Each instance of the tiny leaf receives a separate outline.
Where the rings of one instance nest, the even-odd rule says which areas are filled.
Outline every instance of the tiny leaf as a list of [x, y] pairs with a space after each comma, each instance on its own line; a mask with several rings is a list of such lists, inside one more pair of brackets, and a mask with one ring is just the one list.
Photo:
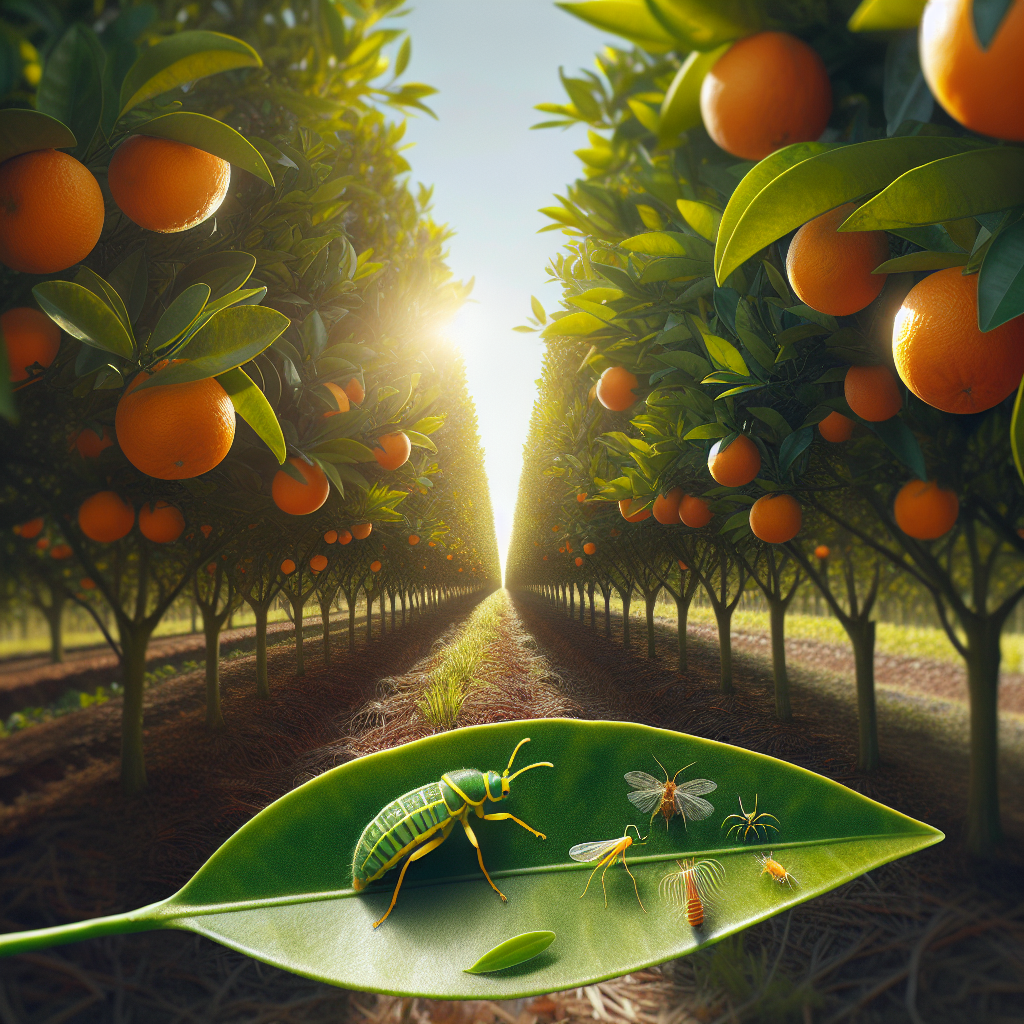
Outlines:
[[549, 946], [556, 937], [554, 932], [541, 930], [523, 933], [499, 944], [487, 952], [470, 967], [465, 969], [465, 973], [478, 974], [496, 971], [517, 965], [535, 957]]

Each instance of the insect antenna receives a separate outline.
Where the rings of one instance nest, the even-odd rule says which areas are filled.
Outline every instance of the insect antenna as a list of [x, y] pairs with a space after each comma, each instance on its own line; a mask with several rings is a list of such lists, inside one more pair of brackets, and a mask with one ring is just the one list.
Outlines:
[[[693, 766], [697, 762], [691, 762], [691, 763], [678, 770], [674, 777], [673, 776], [672, 782], [675, 783], [675, 780], [681, 772], [682, 772]], [[666, 777], [667, 779], [667, 772]]]
[[509, 772], [518, 751], [523, 744], [530, 742], [530, 738], [526, 737], [518, 743], [511, 756], [508, 764], [501, 777], [509, 783], [523, 773], [533, 768], [542, 766], [555, 767], [551, 762], [540, 762], [529, 765], [521, 769], [509, 776]]

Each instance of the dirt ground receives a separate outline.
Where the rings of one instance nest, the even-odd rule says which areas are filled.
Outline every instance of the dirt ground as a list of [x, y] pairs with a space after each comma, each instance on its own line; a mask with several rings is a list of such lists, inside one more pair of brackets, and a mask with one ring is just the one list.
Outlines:
[[[610, 640], [534, 598], [522, 597], [509, 617], [460, 716], [460, 724], [544, 715], [622, 718], [679, 729], [777, 755], [829, 776], [947, 831], [947, 841], [747, 931], [741, 939], [630, 978], [530, 1001], [455, 1004], [354, 994], [295, 977], [184, 933], [147, 933], [87, 942], [0, 962], [1, 1024], [194, 1021], [315, 1023], [333, 1021], [533, 1022], [600, 1019], [668, 1024], [735, 1020], [967, 1022], [1017, 1022], [1024, 988], [1024, 893], [1020, 852], [1024, 829], [1017, 802], [1023, 781], [1021, 723], [1008, 715], [1003, 790], [1009, 840], [1002, 862], [979, 871], [957, 843], [966, 790], [963, 706], [949, 700], [880, 687], [882, 765], [870, 778], [856, 773], [850, 679], [796, 658], [793, 671], [794, 723], [774, 723], [767, 659], [738, 649], [735, 696], [719, 694], [717, 649], [696, 633], [691, 636], [691, 669], [684, 678], [674, 671], [675, 634], [660, 630], [658, 660], [622, 651], [619, 622]], [[435, 643], [469, 611], [469, 603], [435, 612], [350, 654], [338, 624], [331, 665], [324, 666], [319, 642], [309, 639], [307, 675], [295, 678], [290, 643], [270, 650], [271, 702], [255, 699], [251, 656], [223, 663], [225, 734], [204, 733], [202, 673], [180, 676], [148, 691], [146, 717], [149, 790], [130, 802], [117, 793], [117, 700], [24, 731], [0, 745], [0, 925], [6, 932], [116, 912], [165, 897], [177, 889], [227, 836], [275, 797], [342, 760], [430, 732], [410, 711]]]

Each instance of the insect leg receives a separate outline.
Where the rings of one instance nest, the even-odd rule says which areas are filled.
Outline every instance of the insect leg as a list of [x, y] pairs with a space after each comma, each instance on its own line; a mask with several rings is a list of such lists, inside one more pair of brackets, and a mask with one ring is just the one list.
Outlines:
[[625, 856], [625, 852], [623, 849], [622, 854], [622, 859], [623, 865], [633, 881], [636, 894], [641, 907], [646, 914], [647, 912], [639, 896], [636, 880], [629, 868]]
[[460, 820], [468, 838], [477, 851], [478, 861], [483, 872], [487, 880], [496, 893], [500, 896], [503, 902], [507, 902], [507, 897], [499, 890], [490, 877], [484, 864], [479, 844], [477, 839], [473, 831], [465, 817], [461, 817]]
[[547, 837], [542, 833], [534, 829], [530, 826], [510, 813], [504, 812], [499, 813], [487, 814], [482, 816], [484, 820], [503, 820], [510, 819], [543, 840]]
[[454, 822], [450, 822], [442, 830], [439, 836], [412, 853], [404, 863], [388, 909], [382, 917], [374, 923], [373, 928], [378, 927], [389, 915], [396, 903], [398, 894], [404, 879], [406, 871], [412, 862], [421, 858], [442, 844], [449, 835]]
[[583, 893], [581, 895], [581, 899], [585, 896], [594, 875], [597, 871], [611, 859], [614, 859], [615, 853], [618, 851], [613, 849], [613, 851], [602, 858], [595, 867], [588, 879], [588, 881]]

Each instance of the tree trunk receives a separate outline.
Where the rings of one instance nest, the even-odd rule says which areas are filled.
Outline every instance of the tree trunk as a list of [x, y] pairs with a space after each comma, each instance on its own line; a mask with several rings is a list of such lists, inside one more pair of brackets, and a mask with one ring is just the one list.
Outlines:
[[330, 642], [330, 600], [325, 603], [322, 599], [320, 602], [322, 626], [323, 654], [325, 665], [329, 664], [331, 659]]
[[348, 610], [348, 620], [349, 652], [355, 652], [355, 631], [356, 609], [356, 600], [346, 592], [346, 599]]
[[303, 628], [303, 602], [301, 597], [292, 600], [293, 620], [295, 628], [296, 674], [300, 676], [304, 674]]
[[396, 595], [394, 591], [389, 594], [390, 600], [390, 609], [391, 619], [390, 623], [392, 631], [395, 629], [396, 621]]
[[50, 634], [50, 659], [52, 663], [63, 663], [65, 659], [62, 625], [65, 601], [63, 597], [51, 593], [51, 604], [44, 611]]
[[386, 618], [387, 614], [386, 607], [386, 594], [382, 591], [380, 598], [380, 635], [382, 640], [386, 634]]
[[594, 600], [595, 592], [595, 583], [590, 583], [588, 587], [590, 618], [590, 625], [592, 629], [595, 628], [595, 623], [596, 619], [595, 614], [595, 604]]
[[863, 619], [844, 622], [854, 650], [859, 732], [859, 744], [858, 767], [861, 771], [870, 772], [878, 768], [879, 761], [879, 749], [874, 678], [874, 656], [876, 625], [874, 621]]
[[570, 584], [568, 588], [568, 614], [571, 620], [575, 617], [575, 584]]
[[646, 623], [647, 631], [647, 655], [649, 659], [655, 659], [657, 656], [655, 638], [654, 609], [657, 598], [657, 592], [652, 596], [645, 596]]
[[259, 699], [269, 699], [270, 695], [267, 666], [267, 627], [269, 607], [265, 605], [251, 605], [255, 616], [256, 664], [256, 694]]
[[622, 605], [623, 639], [624, 650], [629, 652], [630, 646], [630, 623], [629, 612], [631, 601], [631, 594], [620, 592], [620, 596]]
[[717, 607], [713, 606], [718, 628], [720, 651], [720, 688], [722, 693], [727, 694], [733, 693], [731, 636], [731, 610], [722, 606]]
[[406, 593], [403, 588], [400, 595], [401, 609], [402, 625], [406, 625]]
[[372, 631], [373, 605], [372, 595], [368, 592], [365, 597], [366, 609], [366, 635], [368, 644], [372, 640], [373, 636]]
[[123, 794], [130, 796], [140, 793], [146, 786], [146, 774], [143, 744], [143, 718], [144, 678], [149, 631], [123, 621], [118, 622], [123, 655], [121, 679], [123, 690], [121, 741], [121, 786]]
[[998, 694], [1001, 622], [991, 616], [979, 617], [974, 624], [967, 624], [967, 664], [970, 712], [970, 768], [966, 839], [967, 849], [976, 856], [991, 857], [1002, 836], [999, 800], [998, 751]]
[[610, 639], [611, 636], [610, 607], [610, 590], [606, 590], [601, 592], [603, 593], [605, 613], [605, 636]]
[[678, 669], [680, 673], [687, 673], [687, 624], [690, 601], [685, 596], [685, 591], [681, 591], [680, 596], [676, 598], [677, 616]]
[[226, 727], [221, 710], [219, 683], [219, 640], [222, 622], [218, 616], [208, 616], [204, 609], [205, 661], [206, 703], [206, 728], [211, 731], [220, 731]]
[[776, 714], [778, 721], [792, 721], [789, 681], [786, 662], [785, 641], [785, 618], [787, 607], [785, 602], [771, 599], [769, 605], [774, 687]]

